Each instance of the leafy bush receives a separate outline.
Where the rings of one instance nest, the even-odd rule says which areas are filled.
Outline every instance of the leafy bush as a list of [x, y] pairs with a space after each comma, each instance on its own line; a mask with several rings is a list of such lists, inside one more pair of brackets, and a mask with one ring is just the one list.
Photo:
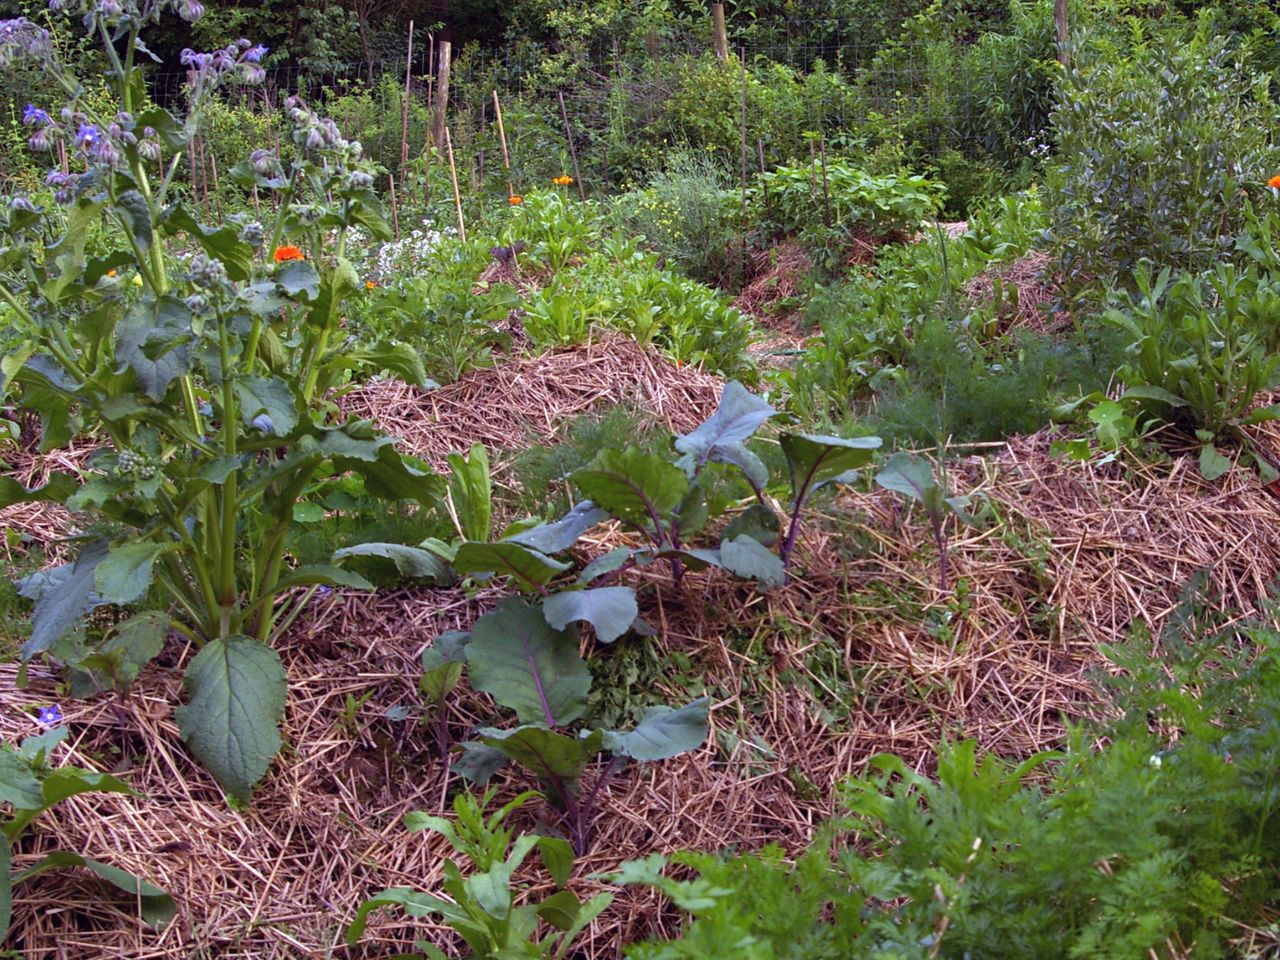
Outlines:
[[1211, 19], [1194, 31], [1154, 27], [1151, 35], [1135, 22], [1133, 35], [1124, 43], [1098, 35], [1080, 49], [1064, 79], [1052, 124], [1057, 157], [1049, 167], [1046, 201], [1053, 217], [1048, 240], [1073, 295], [1093, 282], [1126, 284], [1141, 259], [1177, 269], [1202, 271], [1227, 254], [1241, 225], [1247, 188], [1261, 186], [1276, 169], [1277, 151], [1270, 139], [1277, 115], [1263, 79], [1256, 74], [1246, 49], [1229, 50], [1225, 39], [1213, 34]]
[[[1058, 957], [1121, 960], [1150, 955], [1232, 956], [1229, 942], [1243, 925], [1260, 924], [1277, 899], [1271, 879], [1280, 863], [1280, 841], [1271, 825], [1280, 805], [1273, 779], [1280, 751], [1280, 635], [1255, 625], [1216, 634], [1213, 621], [1191, 613], [1187, 607], [1157, 647], [1137, 641], [1109, 652], [1127, 671], [1112, 683], [1124, 719], [1106, 731], [1071, 730], [1061, 753], [1040, 753], [1018, 764], [979, 754], [972, 740], [939, 748], [936, 776], [921, 775], [895, 756], [876, 757], [868, 775], [847, 782], [841, 793], [848, 815], [834, 822], [792, 867], [774, 850], [746, 856], [682, 853], [671, 859], [696, 871], [694, 879], [680, 881], [664, 875], [661, 856], [624, 866], [615, 879], [656, 887], [691, 916], [679, 938], [632, 946], [627, 956], [643, 960], [709, 957], [731, 946], [734, 956], [769, 957], [969, 958]], [[832, 842], [857, 837], [857, 849], [846, 845]]]

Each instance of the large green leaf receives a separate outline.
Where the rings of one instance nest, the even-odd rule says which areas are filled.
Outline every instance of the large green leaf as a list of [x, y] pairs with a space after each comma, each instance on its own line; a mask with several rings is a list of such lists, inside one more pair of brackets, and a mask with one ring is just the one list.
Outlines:
[[816, 490], [829, 483], [849, 479], [850, 472], [870, 463], [874, 452], [883, 444], [879, 437], [844, 438], [818, 434], [784, 433], [779, 440], [788, 462], [794, 502], [799, 509]]
[[972, 522], [965, 509], [971, 504], [968, 496], [947, 497], [945, 488], [936, 481], [931, 465], [925, 460], [916, 458], [904, 452], [898, 452], [892, 456], [875, 478], [878, 485], [921, 502], [933, 522], [941, 522], [949, 509], [963, 522]]
[[318, 296], [321, 279], [314, 266], [306, 260], [297, 260], [284, 263], [278, 269], [275, 275], [275, 281], [286, 294], [295, 299], [307, 301], [312, 301]]
[[776, 412], [766, 401], [753, 395], [737, 381], [731, 381], [724, 386], [717, 410], [693, 431], [674, 440], [676, 449], [687, 457], [686, 465], [690, 472], [710, 461], [722, 462], [739, 466], [747, 475], [756, 489], [761, 489], [768, 481], [767, 470], [761, 461], [744, 446], [744, 442], [770, 417]]
[[50, 278], [39, 288], [43, 297], [51, 303], [57, 303], [65, 296], [73, 296], [80, 288], [80, 281], [85, 265], [85, 247], [90, 231], [99, 223], [99, 214], [103, 205], [100, 200], [81, 196], [64, 213], [65, 230], [61, 238], [45, 250], [45, 263], [54, 267], [48, 271]]
[[647, 711], [635, 728], [629, 732], [604, 732], [603, 747], [615, 754], [641, 761], [657, 761], [696, 749], [705, 742], [708, 732], [708, 698], [703, 697], [677, 709], [666, 706], [656, 706]]
[[345, 935], [347, 946], [355, 946], [362, 935], [371, 913], [385, 906], [398, 906], [404, 909], [410, 916], [421, 917], [437, 914], [446, 914], [457, 909], [454, 905], [431, 895], [414, 891], [409, 888], [402, 887], [389, 889], [361, 903], [352, 922], [348, 927]]
[[134, 795], [134, 791], [126, 783], [111, 775], [75, 767], [59, 767], [49, 772], [41, 784], [42, 807], [48, 808], [70, 797], [92, 792], [111, 793]]
[[689, 478], [683, 470], [659, 456], [647, 453], [634, 446], [622, 451], [602, 450], [587, 466], [575, 472], [570, 479], [593, 502], [614, 516], [642, 527], [650, 525], [653, 516], [660, 519], [669, 517], [682, 501], [689, 488]]
[[731, 540], [726, 540], [721, 543], [719, 551], [720, 566], [739, 577], [756, 580], [766, 589], [782, 586], [786, 581], [786, 572], [780, 557], [755, 539], [745, 534]]
[[578, 779], [590, 761], [601, 752], [604, 736], [603, 731], [595, 730], [581, 737], [564, 735], [537, 724], [527, 724], [509, 730], [482, 728], [477, 731], [480, 741], [523, 766], [543, 781], [570, 783]]
[[108, 556], [108, 542], [96, 541], [85, 546], [75, 562], [23, 578], [19, 583], [19, 592], [29, 599], [36, 599], [31, 634], [21, 649], [21, 657], [25, 661], [46, 650], [78, 624], [84, 614], [105, 602], [94, 592], [96, 567]]
[[278, 378], [245, 377], [235, 380], [235, 387], [243, 423], [251, 426], [259, 416], [264, 415], [270, 419], [270, 429], [266, 431], [277, 437], [287, 436], [294, 428], [298, 421], [297, 408], [294, 393], [288, 384]]
[[493, 775], [508, 765], [510, 761], [506, 755], [499, 751], [482, 743], [474, 742], [465, 742], [459, 745], [460, 753], [452, 762], [451, 771], [479, 786], [484, 786]]
[[286, 676], [278, 654], [265, 644], [245, 636], [231, 636], [210, 641], [190, 663], [185, 678], [191, 704], [176, 708], [177, 719], [183, 736], [197, 757], [208, 767], [220, 784], [238, 799], [247, 802], [253, 785], [263, 776], [281, 744], [278, 726], [284, 711], [286, 695]]
[[388, 500], [413, 500], [424, 506], [432, 506], [442, 498], [445, 487], [444, 478], [409, 465], [394, 448], [394, 439], [389, 437], [365, 438], [353, 437], [342, 431], [326, 431], [319, 445], [322, 452], [329, 457], [338, 471], [352, 471], [365, 479], [365, 492], [372, 496]]
[[83, 866], [126, 893], [139, 907], [140, 914], [145, 921], [154, 927], [161, 927], [176, 915], [176, 903], [169, 894], [155, 886], [111, 865], [88, 859], [68, 851], [56, 851], [47, 855], [37, 864], [14, 877], [14, 883], [19, 883], [44, 872], [71, 866]]
[[491, 694], [499, 704], [514, 710], [521, 723], [542, 722], [554, 726], [571, 722], [585, 714], [592, 675], [586, 663], [579, 655], [576, 637], [550, 628], [540, 607], [528, 605], [517, 597], [507, 597], [500, 602], [494, 611], [480, 618], [475, 624], [466, 651], [470, 683], [475, 689]]
[[722, 540], [733, 540], [745, 535], [768, 547], [772, 547], [778, 542], [780, 531], [780, 523], [777, 515], [773, 510], [761, 503], [754, 503], [731, 520], [724, 530]]
[[504, 539], [532, 548], [546, 554], [558, 553], [572, 547], [589, 528], [608, 519], [608, 513], [589, 500], [577, 503], [561, 519], [512, 534]]
[[468, 542], [459, 546], [452, 564], [459, 573], [482, 574], [493, 574], [511, 577], [519, 589], [530, 592], [536, 591], [560, 573], [570, 568], [571, 564], [555, 560], [537, 551], [513, 542], [482, 543]]
[[592, 623], [600, 643], [612, 643], [629, 630], [639, 613], [634, 589], [624, 586], [610, 586], [577, 590], [568, 590], [553, 594], [543, 600], [543, 612], [548, 623], [558, 630], [563, 630], [570, 622], [583, 621]]
[[[40, 810], [44, 805], [44, 800], [39, 781], [33, 773], [31, 763], [12, 749], [6, 746], [0, 748], [0, 802], [11, 804], [16, 808], [28, 810]], [[4, 844], [4, 839], [0, 837], [0, 845]]]
[[423, 675], [419, 680], [419, 687], [430, 702], [440, 706], [460, 680], [466, 660], [465, 648], [471, 635], [455, 631], [447, 631], [436, 638], [432, 646], [425, 649], [421, 656]]
[[151, 212], [146, 199], [137, 190], [127, 190], [119, 195], [113, 204], [113, 208], [122, 221], [127, 232], [135, 241], [144, 255], [149, 252], [153, 239]]
[[492, 495], [489, 460], [484, 444], [474, 443], [465, 458], [459, 453], [449, 453], [447, 459], [452, 471], [447, 485], [461, 536], [470, 541], [487, 541], [491, 533]]
[[299, 586], [321, 585], [333, 587], [343, 587], [360, 590], [374, 590], [374, 585], [358, 573], [335, 566], [323, 564], [305, 564], [283, 571], [273, 588], [275, 594]]
[[170, 382], [188, 372], [190, 365], [191, 310], [181, 301], [167, 295], [157, 300], [150, 297], [141, 298], [129, 309], [116, 328], [116, 358], [122, 369], [126, 366], [133, 369], [138, 387], [154, 402], [162, 402]]
[[135, 541], [111, 547], [108, 555], [95, 568], [94, 575], [95, 591], [105, 601], [116, 604], [129, 604], [141, 598], [147, 591], [151, 583], [153, 565], [156, 558], [179, 547], [176, 542], [162, 543], [151, 541]]
[[214, 227], [206, 227], [200, 224], [179, 203], [167, 208], [162, 218], [162, 227], [166, 233], [171, 235], [179, 231], [185, 232], [202, 247], [206, 254], [222, 263], [230, 279], [239, 282], [247, 280], [251, 273], [255, 247], [240, 239], [238, 229], [230, 224]]
[[350, 557], [377, 557], [392, 560], [402, 576], [446, 582], [453, 580], [452, 572], [441, 559], [427, 550], [403, 544], [375, 542], [356, 545], [336, 550], [332, 557], [334, 564]]
[[75, 476], [68, 473], [56, 472], [51, 474], [47, 482], [39, 487], [27, 488], [13, 478], [6, 476], [0, 476], [0, 509], [21, 502], [63, 502], [77, 490], [78, 482]]

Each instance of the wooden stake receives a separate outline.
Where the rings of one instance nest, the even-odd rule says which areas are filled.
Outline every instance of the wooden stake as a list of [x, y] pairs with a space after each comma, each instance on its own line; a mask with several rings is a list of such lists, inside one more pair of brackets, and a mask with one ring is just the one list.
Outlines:
[[214, 199], [219, 215], [219, 219], [224, 219], [224, 211], [220, 195], [218, 174], [216, 163], [216, 156], [211, 148], [209, 154], [214, 192]]
[[438, 149], [443, 147], [445, 142], [449, 88], [449, 79], [451, 60], [451, 43], [447, 41], [440, 41], [439, 48], [437, 80], [435, 93], [436, 97], [434, 123], [433, 140]]
[[466, 234], [453, 150], [449, 129], [446, 125], [444, 132], [444, 136], [450, 170], [458, 222], [460, 240], [464, 243], [466, 242]]
[[406, 60], [406, 68], [402, 109], [402, 140], [401, 167], [402, 175], [408, 159], [408, 122], [413, 45], [414, 21], [410, 20], [409, 27]]
[[398, 217], [398, 206], [395, 185], [394, 175], [388, 173], [389, 185], [389, 194], [392, 208], [394, 236], [397, 241], [400, 239], [400, 227]]
[[508, 195], [514, 195], [515, 190], [511, 175], [510, 157], [507, 143], [498, 93], [495, 88], [493, 92], [493, 99], [496, 119], [498, 127], [503, 158], [504, 166], [508, 176]]
[[585, 189], [582, 182], [576, 149], [568, 117], [563, 91], [558, 91], [558, 98], [561, 109], [565, 132], [571, 154], [575, 175], [581, 199], [585, 201]]
[[728, 51], [727, 33], [724, 6], [720, 1], [711, 4], [715, 50], [716, 58], [722, 62], [727, 61]]
[[1054, 6], [1055, 28], [1057, 47], [1057, 58], [1060, 64], [1064, 66], [1069, 65], [1069, 43], [1068, 0], [1055, 0]]
[[741, 111], [740, 118], [741, 152], [741, 259], [742, 275], [745, 281], [747, 270], [747, 139], [747, 75], [745, 61], [745, 48], [740, 48], [741, 80]]
[[831, 212], [826, 161], [825, 146], [825, 138], [820, 135], [819, 140], [824, 206], [824, 225], [831, 228]]

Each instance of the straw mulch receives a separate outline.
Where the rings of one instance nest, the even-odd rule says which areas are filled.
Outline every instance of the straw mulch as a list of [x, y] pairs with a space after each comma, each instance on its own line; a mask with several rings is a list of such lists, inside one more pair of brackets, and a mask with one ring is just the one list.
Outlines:
[[796, 242], [788, 241], [768, 248], [753, 248], [749, 254], [747, 266], [747, 283], [733, 302], [733, 306], [770, 329], [794, 330], [796, 326], [794, 314], [779, 315], [780, 305], [794, 301], [802, 292], [802, 283], [812, 268], [812, 261], [804, 247]]
[[[1280, 502], [1242, 470], [1207, 484], [1187, 457], [1156, 467], [1077, 464], [1050, 457], [1051, 434], [1017, 440], [989, 460], [955, 460], [952, 488], [984, 495], [1002, 522], [951, 531], [951, 579], [964, 588], [944, 594], [937, 587], [937, 558], [926, 522], [887, 491], [841, 493], [802, 538], [797, 582], [768, 596], [718, 575], [691, 576], [681, 592], [650, 572], [643, 612], [660, 636], [623, 642], [593, 658], [652, 657], [659, 666], [638, 690], [679, 702], [697, 693], [671, 664], [676, 653], [689, 658], [714, 705], [709, 743], [692, 755], [622, 772], [605, 790], [591, 853], [577, 868], [573, 888], [585, 896], [601, 886], [587, 875], [656, 850], [803, 844], [832, 806], [833, 785], [879, 751], [893, 751], [924, 770], [940, 737], [969, 735], [1002, 754], [1019, 757], [1056, 741], [1066, 718], [1096, 711], [1089, 671], [1101, 665], [1097, 644], [1122, 640], [1136, 622], [1158, 633], [1188, 576], [1204, 568], [1227, 606], [1257, 614], [1280, 564]], [[163, 933], [150, 932], [99, 896], [95, 881], [76, 872], [42, 876], [19, 890], [12, 945], [30, 958], [218, 956], [224, 958], [383, 957], [423, 936], [454, 950], [447, 930], [379, 914], [364, 946], [347, 953], [339, 933], [361, 899], [391, 884], [438, 890], [445, 846], [437, 837], [407, 834], [399, 820], [411, 808], [440, 813], [448, 789], [428, 730], [384, 717], [388, 706], [415, 706], [419, 653], [443, 630], [466, 626], [493, 601], [492, 591], [469, 597], [457, 590], [407, 589], [318, 600], [283, 646], [292, 684], [284, 752], [247, 811], [232, 810], [178, 742], [172, 711], [187, 650], [174, 642], [120, 709], [110, 700], [64, 705], [73, 737], [58, 759], [126, 770], [140, 797], [77, 797], [40, 825], [17, 859], [20, 867], [48, 848], [66, 847], [140, 873], [177, 895], [181, 914]], [[621, 942], [675, 930], [677, 916], [649, 892], [627, 889], [589, 931], [581, 957], [616, 958]], [[52, 678], [37, 676], [26, 692], [1, 683], [0, 731], [11, 741], [34, 730], [24, 711], [56, 698]], [[454, 734], [495, 719], [487, 699], [464, 691], [452, 708]], [[492, 437], [492, 428], [476, 423], [441, 440], [433, 433], [424, 451]], [[515, 816], [528, 829], [549, 813], [537, 802]], [[503, 797], [530, 784], [504, 774]], [[372, 689], [372, 700], [352, 712], [346, 704]], [[617, 539], [606, 533], [591, 552]]]
[[[59, 504], [40, 502], [14, 504], [0, 509], [0, 529], [21, 531], [26, 545], [14, 547], [4, 542], [4, 561], [12, 567], [17, 559], [14, 553], [27, 550], [32, 544], [44, 550], [44, 557], [50, 561], [67, 559], [58, 543], [75, 532], [77, 525], [73, 516]], [[7, 448], [0, 452], [0, 462], [9, 464], [6, 474], [29, 488], [42, 486], [53, 472], [83, 474], [99, 444], [79, 438], [66, 448], [40, 455], [34, 448]]]
[[721, 381], [695, 368], [673, 364], [658, 352], [622, 335], [602, 334], [588, 344], [515, 359], [469, 372], [455, 383], [428, 392], [394, 380], [365, 384], [342, 398], [347, 414], [375, 419], [385, 431], [401, 439], [401, 449], [427, 460], [437, 469], [447, 469], [447, 453], [467, 450], [478, 441], [491, 451], [552, 439], [562, 422], [617, 403], [635, 407], [676, 432], [690, 431], [717, 407]]
[[[1043, 251], [1034, 250], [1015, 260], [989, 266], [966, 283], [962, 292], [971, 305], [978, 306], [991, 303], [995, 298], [995, 285], [998, 280], [1005, 288], [1006, 301], [1001, 307], [1000, 325], [1002, 329], [1028, 329], [1041, 333], [1059, 332], [1072, 324], [1069, 312], [1053, 309], [1061, 296], [1056, 280], [1050, 273], [1050, 255]], [[1010, 288], [1016, 291], [1016, 304], [1007, 303]]]

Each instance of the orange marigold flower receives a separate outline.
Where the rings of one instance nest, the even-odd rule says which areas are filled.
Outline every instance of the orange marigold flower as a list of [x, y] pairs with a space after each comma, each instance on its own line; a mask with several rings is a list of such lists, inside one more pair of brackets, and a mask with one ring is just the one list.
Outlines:
[[1268, 185], [1270, 188], [1280, 190], [1280, 175], [1277, 175], [1270, 178]]
[[279, 263], [295, 260], [304, 260], [305, 256], [302, 250], [295, 246], [290, 245], [277, 248], [274, 250], [273, 257], [274, 262]]
[[376, 282], [370, 280], [366, 282], [365, 286], [367, 290], [371, 290], [377, 287]]
[[510, 195], [508, 199], [509, 204], [513, 206], [517, 206], [523, 203], [523, 197], [519, 195]]
[[552, 181], [555, 185], [566, 186], [574, 182], [573, 177], [565, 175], [554, 177]]

